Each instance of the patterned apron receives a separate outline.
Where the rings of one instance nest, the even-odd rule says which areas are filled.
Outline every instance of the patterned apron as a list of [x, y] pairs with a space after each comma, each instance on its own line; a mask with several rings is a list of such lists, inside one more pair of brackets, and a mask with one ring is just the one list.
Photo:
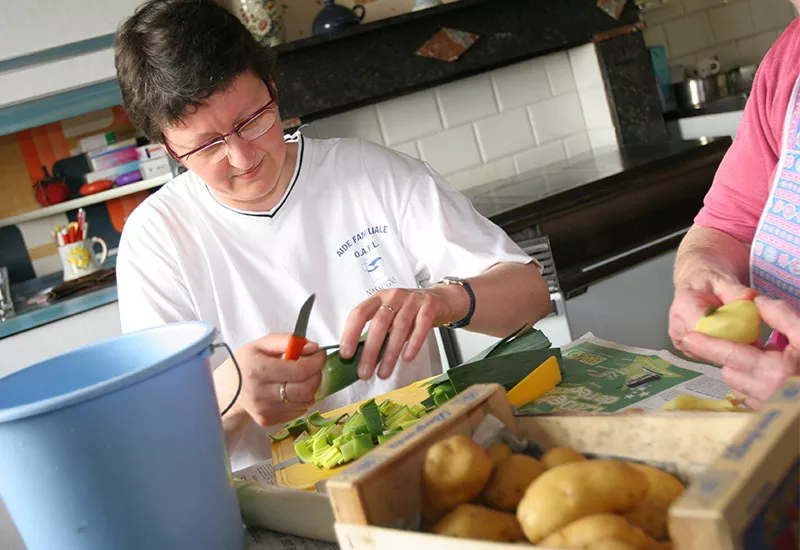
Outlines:
[[[785, 120], [781, 156], [769, 197], [761, 216], [751, 248], [750, 261], [751, 286], [764, 295], [787, 302], [800, 312], [800, 107], [800, 77], [796, 83], [789, 103]], [[783, 335], [774, 333], [770, 341], [782, 348], [788, 343]]]

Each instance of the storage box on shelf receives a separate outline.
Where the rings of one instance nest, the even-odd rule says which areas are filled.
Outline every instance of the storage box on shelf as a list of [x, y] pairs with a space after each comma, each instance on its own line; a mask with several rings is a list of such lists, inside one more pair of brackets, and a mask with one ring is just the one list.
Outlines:
[[[670, 413], [618, 416], [513, 416], [503, 390], [498, 386], [473, 386], [399, 436], [369, 454], [340, 475], [326, 484], [335, 514], [337, 535], [342, 549], [446, 549], [511, 548], [517, 545], [443, 537], [410, 530], [419, 525], [421, 508], [421, 475], [425, 453], [435, 443], [455, 434], [470, 435], [489, 413], [499, 419], [518, 437], [536, 442], [543, 450], [563, 445], [591, 455], [648, 463], [672, 471], [689, 483], [689, 488], [670, 509], [670, 532], [678, 550], [732, 550], [736, 548], [773, 548], [784, 518], [788, 534], [791, 510], [797, 511], [798, 450], [800, 446], [800, 377], [788, 381], [768, 406], [758, 413]], [[765, 524], [764, 515], [780, 521]]]

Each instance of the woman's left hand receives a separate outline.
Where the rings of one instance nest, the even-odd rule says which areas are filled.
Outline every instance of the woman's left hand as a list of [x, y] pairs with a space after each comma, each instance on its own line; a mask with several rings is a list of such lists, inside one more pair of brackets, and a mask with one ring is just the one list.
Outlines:
[[769, 348], [761, 349], [755, 346], [714, 338], [695, 332], [687, 334], [682, 343], [686, 351], [695, 356], [722, 366], [723, 379], [733, 390], [744, 396], [747, 405], [755, 409], [762, 407], [781, 386], [788, 377], [800, 374], [800, 315], [787, 303], [760, 296], [755, 299], [755, 303], [764, 322], [787, 337], [789, 344], [783, 351]]
[[384, 379], [390, 377], [401, 354], [404, 361], [411, 361], [417, 356], [432, 328], [444, 318], [447, 304], [439, 288], [434, 287], [429, 289], [394, 289], [379, 291], [353, 309], [348, 318], [341, 341], [340, 354], [346, 359], [354, 355], [360, 336], [369, 321], [369, 330], [361, 357], [358, 369], [359, 377], [365, 380], [372, 376], [377, 365], [380, 351], [388, 333], [388, 342], [380, 362], [378, 376]]

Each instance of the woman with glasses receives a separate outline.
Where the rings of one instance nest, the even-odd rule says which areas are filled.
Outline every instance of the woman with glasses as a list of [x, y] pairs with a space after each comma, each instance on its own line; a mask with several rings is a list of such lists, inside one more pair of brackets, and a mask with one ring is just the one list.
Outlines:
[[[127, 220], [118, 253], [117, 274], [122, 325], [125, 332], [165, 323], [198, 320], [213, 324], [232, 348], [242, 369], [243, 384], [235, 406], [223, 417], [234, 469], [269, 456], [269, 441], [255, 424], [273, 426], [302, 415], [313, 405], [328, 410], [392, 390], [442, 371], [432, 327], [450, 325], [501, 337], [546, 315], [549, 309], [549, 292], [536, 264], [426, 164], [369, 142], [353, 139], [317, 140], [283, 134], [278, 109], [280, 99], [272, 78], [272, 57], [268, 48], [257, 43], [237, 18], [210, 0], [149, 0], [123, 24], [116, 35], [116, 67], [125, 107], [134, 124], [188, 169], [141, 204]], [[300, 306], [312, 292], [317, 296], [308, 329], [308, 339], [321, 344], [341, 343], [342, 356], [352, 357], [361, 334], [370, 325], [359, 367], [360, 382], [314, 405], [313, 401], [325, 355], [314, 342], [307, 344], [299, 361], [282, 360]], [[214, 376], [221, 407], [230, 403], [240, 382], [229, 359], [215, 370]], [[388, 343], [379, 362], [379, 350], [388, 334]]]

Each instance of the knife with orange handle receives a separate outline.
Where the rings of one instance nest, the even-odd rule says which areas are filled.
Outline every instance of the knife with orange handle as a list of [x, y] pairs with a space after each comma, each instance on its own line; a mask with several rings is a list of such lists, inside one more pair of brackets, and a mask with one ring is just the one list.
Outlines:
[[306, 301], [301, 308], [296, 323], [295, 328], [291, 336], [284, 355], [284, 359], [289, 360], [295, 360], [299, 359], [307, 342], [306, 335], [309, 320], [315, 299], [315, 294], [312, 294]]

